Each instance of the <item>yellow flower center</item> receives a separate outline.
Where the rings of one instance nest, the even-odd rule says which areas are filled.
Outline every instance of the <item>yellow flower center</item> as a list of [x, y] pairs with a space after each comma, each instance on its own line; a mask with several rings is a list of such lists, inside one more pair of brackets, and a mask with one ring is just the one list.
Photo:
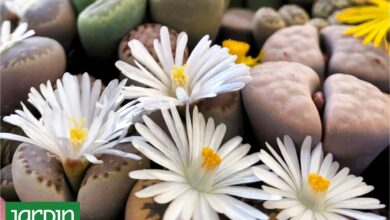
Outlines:
[[204, 147], [202, 151], [202, 155], [203, 159], [202, 163], [202, 167], [206, 169], [207, 170], [212, 170], [216, 168], [221, 162], [222, 160], [220, 156], [214, 151], [209, 147]]
[[71, 118], [70, 121], [70, 122], [74, 124], [74, 127], [70, 128], [70, 134], [71, 144], [76, 148], [80, 147], [85, 141], [87, 137], [88, 131], [87, 129], [82, 126], [85, 124], [85, 118], [83, 118], [81, 122], [77, 122], [75, 119]]
[[181, 87], [185, 86], [187, 83], [187, 76], [185, 72], [186, 67], [187, 69], [186, 65], [182, 65], [184, 66], [174, 66], [172, 70], [172, 80], [175, 85]]
[[222, 42], [222, 46], [229, 49], [229, 53], [237, 56], [237, 60], [236, 61], [237, 63], [241, 63], [246, 56], [250, 48], [250, 45], [244, 42], [229, 39]]
[[315, 173], [311, 173], [308, 178], [308, 182], [311, 187], [312, 190], [317, 193], [318, 192], [324, 192], [328, 190], [330, 184], [330, 180], [323, 177]]

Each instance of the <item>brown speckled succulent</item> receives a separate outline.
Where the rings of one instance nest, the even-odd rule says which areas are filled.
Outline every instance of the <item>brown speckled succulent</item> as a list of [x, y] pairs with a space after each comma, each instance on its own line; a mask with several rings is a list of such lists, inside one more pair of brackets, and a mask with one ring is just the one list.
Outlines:
[[[143, 24], [138, 26], [134, 29], [128, 34], [123, 37], [119, 45], [118, 53], [119, 59], [131, 64], [135, 65], [133, 55], [132, 57], [130, 49], [127, 43], [131, 40], [136, 39], [140, 41], [145, 47], [153, 57], [156, 61], [158, 58], [153, 45], [154, 40], [160, 38], [160, 30], [162, 26], [160, 24], [149, 23]], [[173, 55], [174, 53], [175, 55], [177, 36], [178, 38], [178, 34], [173, 28], [169, 28], [170, 41]], [[185, 58], [189, 57], [188, 56], [188, 49], [185, 50]]]
[[50, 38], [57, 40], [60, 44], [66, 48], [69, 48], [76, 31], [76, 16], [71, 1], [63, 0], [37, 0], [33, 1], [13, 0], [6, 3], [10, 11], [16, 14], [21, 22], [25, 22], [29, 24], [29, 27], [35, 30], [37, 35]]
[[31, 87], [36, 87], [48, 80], [53, 82], [62, 76], [65, 70], [66, 60], [64, 49], [62, 47], [58, 42], [52, 39], [44, 37], [32, 37], [19, 42], [1, 54], [0, 64], [1, 72], [0, 76], [1, 86], [1, 115], [9, 114], [19, 107], [21, 101], [26, 102], [27, 100], [27, 95]]
[[[12, 167], [12, 175], [15, 189], [21, 201], [76, 201], [80, 202], [80, 212], [83, 219], [113, 219], [120, 213], [124, 206], [128, 194], [135, 181], [128, 177], [128, 172], [134, 170], [141, 169], [149, 167], [149, 162], [145, 159], [138, 161], [110, 155], [104, 155], [100, 158], [103, 162], [102, 164], [92, 165], [87, 168], [79, 190], [75, 193], [67, 181], [62, 164], [49, 152], [31, 145], [25, 144], [21, 144], [14, 156]], [[137, 153], [135, 149], [129, 144], [122, 144], [115, 148], [128, 152]]]

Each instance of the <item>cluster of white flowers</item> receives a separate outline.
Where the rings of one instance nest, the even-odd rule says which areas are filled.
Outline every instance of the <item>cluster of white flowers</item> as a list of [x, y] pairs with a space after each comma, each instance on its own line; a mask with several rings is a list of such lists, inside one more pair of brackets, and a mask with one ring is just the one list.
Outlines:
[[[102, 154], [112, 154], [140, 160], [140, 156], [120, 151], [114, 148], [118, 143], [131, 142], [137, 150], [164, 169], [147, 169], [129, 172], [130, 177], [136, 179], [156, 179], [161, 181], [136, 193], [137, 197], [153, 197], [157, 203], [170, 203], [163, 219], [219, 219], [218, 212], [232, 219], [269, 219], [266, 214], [234, 197], [267, 201], [263, 204], [266, 208], [283, 210], [278, 214], [277, 219], [345, 219], [349, 217], [360, 219], [385, 219], [381, 216], [354, 210], [358, 209], [376, 209], [385, 207], [377, 200], [370, 198], [355, 198], [367, 193], [374, 188], [365, 184], [360, 177], [349, 175], [349, 170], [345, 168], [338, 171], [339, 165], [329, 153], [324, 159], [320, 143], [311, 153], [311, 139], [307, 137], [302, 146], [299, 160], [292, 140], [286, 136], [283, 141], [277, 139], [281, 156], [267, 143], [270, 154], [263, 150], [248, 155], [251, 145], [242, 143], [242, 137], [235, 137], [223, 143], [226, 128], [224, 124], [216, 125], [213, 119], [205, 119], [195, 106], [190, 114], [190, 104], [202, 99], [213, 97], [221, 93], [240, 90], [251, 79], [248, 67], [242, 64], [235, 64], [236, 56], [230, 55], [228, 50], [217, 45], [212, 46], [208, 36], [203, 37], [184, 63], [184, 55], [188, 36], [184, 33], [179, 33], [175, 56], [172, 55], [168, 29], [162, 26], [160, 35], [162, 39], [154, 41], [154, 48], [160, 61], [155, 61], [143, 44], [137, 40], [130, 41], [129, 46], [135, 59], [135, 66], [119, 61], [115, 64], [128, 78], [146, 86], [125, 86], [126, 80], [120, 82], [113, 80], [103, 90], [101, 80], [92, 81], [86, 72], [81, 79], [66, 72], [61, 80], [57, 80], [55, 90], [50, 82], [41, 85], [38, 90], [31, 88], [28, 101], [39, 111], [39, 117], [34, 116], [22, 102], [22, 110], [17, 110], [15, 114], [5, 117], [4, 121], [21, 128], [27, 137], [6, 133], [0, 133], [0, 139], [8, 139], [24, 142], [49, 151], [61, 161], [85, 159], [92, 163], [102, 163], [97, 157]], [[2, 23], [1, 51], [10, 48], [14, 44], [33, 34], [30, 32], [24, 33], [28, 26], [23, 24], [10, 36], [10, 23]], [[169, 134], [147, 116], [145, 112], [160, 109]], [[261, 189], [241, 185], [262, 181], [267, 184]], [[184, 123], [175, 107], [184, 105], [186, 109]], [[134, 124], [139, 136], [127, 136], [129, 127]], [[126, 98], [133, 100], [121, 106]], [[254, 166], [261, 160], [265, 165]]]

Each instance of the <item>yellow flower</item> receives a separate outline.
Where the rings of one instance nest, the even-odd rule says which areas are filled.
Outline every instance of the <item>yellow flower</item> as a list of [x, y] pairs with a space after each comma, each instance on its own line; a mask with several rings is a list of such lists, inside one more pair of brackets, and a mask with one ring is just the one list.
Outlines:
[[366, 45], [372, 42], [374, 47], [384, 46], [390, 56], [390, 50], [389, 43], [387, 37], [390, 27], [390, 2], [386, 0], [370, 0], [371, 5], [359, 6], [348, 8], [339, 13], [336, 18], [340, 21], [345, 23], [352, 24], [357, 24], [357, 25], [346, 30], [343, 34], [352, 35], [356, 38], [364, 37], [363, 44]]
[[247, 43], [230, 39], [222, 41], [222, 46], [229, 49], [229, 53], [237, 56], [236, 63], [241, 63], [251, 67], [254, 66], [259, 63], [260, 60], [263, 54], [261, 51], [258, 56], [254, 58], [250, 56], [246, 56], [249, 51], [250, 47], [251, 46]]

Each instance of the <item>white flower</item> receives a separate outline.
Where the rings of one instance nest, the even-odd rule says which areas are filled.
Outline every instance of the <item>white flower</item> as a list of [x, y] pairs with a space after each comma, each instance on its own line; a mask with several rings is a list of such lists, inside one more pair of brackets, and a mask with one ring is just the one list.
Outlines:
[[323, 158], [322, 144], [320, 142], [311, 153], [311, 137], [307, 137], [302, 144], [299, 161], [292, 139], [288, 136], [284, 136], [284, 144], [278, 137], [277, 142], [282, 156], [279, 156], [273, 148], [266, 143], [268, 149], [272, 155], [263, 150], [259, 154], [261, 160], [271, 171], [261, 168], [253, 168], [255, 175], [270, 186], [262, 186], [267, 193], [283, 196], [282, 200], [265, 202], [264, 206], [269, 209], [279, 209], [283, 210], [277, 216], [278, 219], [316, 219], [320, 220], [325, 219], [347, 219], [346, 217], [357, 219], [384, 219], [386, 218], [371, 213], [358, 211], [354, 209], [377, 209], [385, 207], [377, 199], [371, 198], [359, 197], [373, 190], [373, 187], [365, 184], [362, 177], [357, 177], [353, 175], [349, 175], [349, 168], [344, 168], [339, 171], [339, 164], [333, 161], [333, 156], [329, 153]]
[[112, 80], [101, 94], [101, 81], [96, 79], [92, 86], [88, 73], [83, 74], [81, 84], [77, 77], [65, 72], [62, 81], [57, 79], [57, 89], [54, 91], [50, 82], [40, 85], [40, 94], [35, 88], [31, 88], [28, 101], [38, 110], [41, 116], [37, 119], [22, 102], [23, 110], [16, 110], [16, 114], [5, 117], [4, 121], [19, 127], [23, 130], [27, 137], [6, 133], [0, 133], [0, 139], [6, 139], [24, 142], [40, 147], [50, 152], [58, 157], [63, 162], [68, 159], [75, 160], [80, 159], [84, 157], [92, 163], [102, 163], [94, 156], [102, 154], [112, 154], [140, 160], [139, 156], [114, 149], [112, 148], [119, 143], [131, 141], [131, 138], [126, 138], [127, 131], [141, 111], [142, 108], [138, 107], [135, 102], [131, 102], [121, 107], [119, 107], [123, 99], [120, 94], [121, 89], [125, 83], [125, 80], [118, 84], [118, 80]]
[[2, 22], [1, 28], [0, 39], [0, 54], [10, 48], [15, 44], [35, 34], [35, 30], [31, 30], [27, 31], [27, 27], [28, 27], [27, 23], [22, 23], [17, 27], [13, 33], [11, 33], [11, 25], [10, 21], [6, 20], [7, 21]]
[[258, 181], [251, 170], [251, 166], [260, 160], [256, 154], [246, 155], [250, 149], [250, 144], [241, 144], [242, 138], [237, 136], [222, 145], [222, 141], [226, 131], [226, 126], [221, 124], [216, 127], [212, 118], [208, 119], [207, 123], [195, 106], [192, 119], [187, 104], [186, 117], [186, 127], [182, 122], [176, 107], [170, 106], [171, 114], [165, 109], [160, 110], [171, 135], [167, 134], [147, 116], [143, 116], [145, 125], [138, 123], [134, 126], [145, 140], [136, 139], [132, 141], [133, 145], [148, 158], [169, 170], [149, 169], [129, 172], [130, 177], [137, 179], [154, 179], [161, 180], [161, 182], [146, 188], [136, 193], [137, 197], [153, 197], [157, 203], [171, 203], [164, 214], [164, 219], [170, 220], [179, 219], [205, 219], [209, 220], [218, 219], [217, 212], [222, 213], [233, 219], [269, 219], [266, 215], [258, 210], [235, 198], [233, 196], [259, 200], [272, 199], [281, 199], [277, 196], [272, 196], [259, 189], [235, 185], [250, 183]]
[[167, 27], [162, 27], [160, 31], [160, 41], [156, 39], [154, 42], [154, 47], [159, 59], [159, 63], [155, 61], [148, 51], [140, 41], [136, 40], [131, 40], [128, 44], [135, 59], [136, 67], [121, 61], [117, 61], [116, 65], [124, 75], [133, 80], [145, 85], [145, 87], [137, 86], [133, 86], [125, 87], [124, 94], [126, 98], [140, 98], [140, 102], [146, 104], [149, 109], [157, 109], [161, 102], [170, 102], [176, 105], [182, 105], [206, 98], [214, 97], [218, 94], [235, 91], [242, 89], [251, 78], [248, 67], [243, 64], [235, 64], [236, 57], [229, 54], [228, 49], [222, 48], [218, 45], [214, 45], [210, 47], [211, 41], [207, 35], [203, 37], [193, 50], [185, 64], [184, 61], [184, 53], [187, 42], [187, 35], [183, 32], [178, 35], [175, 56], [173, 56]]

